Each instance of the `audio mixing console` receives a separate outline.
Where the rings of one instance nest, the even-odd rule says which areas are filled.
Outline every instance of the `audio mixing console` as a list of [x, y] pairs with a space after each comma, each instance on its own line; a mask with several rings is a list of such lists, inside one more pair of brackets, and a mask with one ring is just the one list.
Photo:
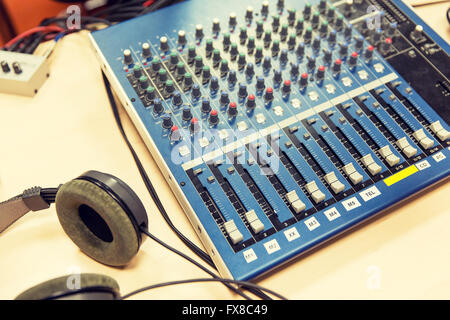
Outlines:
[[449, 46], [400, 0], [323, 1], [192, 0], [92, 33], [91, 39], [104, 71], [206, 248], [223, 276], [241, 280], [252, 279], [320, 245], [449, 175], [450, 65]]

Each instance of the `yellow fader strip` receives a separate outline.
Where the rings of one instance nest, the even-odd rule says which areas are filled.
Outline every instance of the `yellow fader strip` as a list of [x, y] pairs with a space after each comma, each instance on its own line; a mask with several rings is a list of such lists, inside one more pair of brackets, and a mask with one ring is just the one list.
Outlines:
[[414, 165], [400, 171], [393, 175], [383, 180], [387, 186], [390, 186], [419, 171], [417, 167]]

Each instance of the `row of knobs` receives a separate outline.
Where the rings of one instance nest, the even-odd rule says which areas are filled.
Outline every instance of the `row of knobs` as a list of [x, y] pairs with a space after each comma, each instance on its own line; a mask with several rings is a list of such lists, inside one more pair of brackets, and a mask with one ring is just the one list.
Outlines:
[[[296, 33], [289, 35], [288, 44], [290, 46], [295, 45], [295, 37], [302, 34], [304, 26], [304, 21], [311, 19], [312, 27], [306, 28], [304, 38], [307, 45], [312, 39], [312, 35], [313, 29], [317, 28], [319, 23], [319, 17], [320, 13], [324, 13], [326, 8], [326, 1], [321, 1], [318, 7], [319, 11], [315, 12], [311, 18], [311, 5], [307, 4], [303, 11], [303, 17], [296, 20], [296, 10], [291, 8], [288, 12], [288, 24], [281, 25], [280, 36], [283, 42], [288, 36], [288, 27], [295, 25]], [[256, 33], [259, 38], [264, 32], [264, 42], [268, 44], [271, 40], [271, 30], [264, 31], [263, 20], [258, 20], [256, 26]], [[247, 28], [241, 27], [239, 37], [242, 44], [248, 39], [248, 46], [250, 50], [254, 46], [255, 38], [247, 36]], [[160, 50], [167, 53], [170, 49], [169, 40], [164, 36], [160, 38]], [[142, 44], [142, 55], [145, 59], [151, 57], [150, 45], [147, 43]], [[273, 15], [272, 27], [274, 32], [278, 32], [280, 25], [280, 15]], [[338, 15], [334, 24], [337, 31], [344, 29], [343, 16]], [[183, 45], [187, 44], [186, 34], [184, 30], [178, 32], [178, 44]], [[320, 26], [319, 31], [321, 37], [325, 37], [328, 29], [328, 22], [324, 21]], [[196, 25], [195, 35], [198, 40], [204, 38], [203, 27], [200, 25]], [[124, 62], [129, 65], [133, 63], [133, 59], [129, 50], [124, 50]], [[334, 22], [335, 16], [335, 9], [332, 5], [327, 12], [327, 19]], [[212, 30], [216, 35], [220, 30], [220, 23], [218, 19], [214, 19]], [[229, 33], [225, 33], [223, 42], [225, 47], [231, 44]], [[233, 12], [230, 16], [230, 25], [237, 26], [236, 16]], [[268, 12], [268, 3], [264, 3], [262, 12]], [[330, 37], [329, 41], [333, 43], [336, 36], [335, 31]], [[347, 27], [344, 31], [345, 35], [351, 34], [351, 28]], [[252, 8], [248, 8], [246, 18], [251, 16]]]

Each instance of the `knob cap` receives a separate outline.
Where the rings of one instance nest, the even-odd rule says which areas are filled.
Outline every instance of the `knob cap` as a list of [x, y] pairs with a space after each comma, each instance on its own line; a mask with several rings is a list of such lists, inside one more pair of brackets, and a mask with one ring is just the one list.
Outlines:
[[247, 106], [247, 110], [249, 111], [253, 110], [256, 106], [255, 96], [252, 94], [250, 94], [247, 99], [246, 106]]
[[203, 98], [201, 106], [201, 111], [204, 113], [209, 113], [211, 110], [210, 100], [207, 98]]
[[237, 104], [235, 102], [231, 102], [229, 105], [228, 111], [227, 111], [230, 118], [233, 117], [235, 117], [238, 113]]
[[133, 60], [131, 52], [129, 49], [125, 49], [123, 52], [124, 60], [124, 64], [125, 64], [129, 65], [133, 63]]
[[299, 83], [300, 89], [303, 89], [307, 87], [308, 83], [308, 74], [306, 73], [302, 73], [301, 77], [300, 78]]
[[270, 87], [268, 87], [265, 92], [264, 97], [265, 101], [267, 102], [271, 102], [274, 98], [273, 93], [273, 89]]
[[212, 110], [210, 113], [209, 117], [209, 121], [210, 125], [216, 125], [219, 121], [218, 113], [217, 110]]
[[180, 30], [178, 33], [178, 44], [182, 46], [186, 44], [187, 42], [186, 38], [186, 34], [184, 30]]
[[166, 129], [168, 129], [172, 127], [173, 126], [173, 122], [170, 116], [171, 115], [165, 114], [162, 117], [162, 127]]
[[187, 121], [191, 120], [192, 116], [192, 113], [190, 107], [186, 106], [183, 108], [182, 115], [182, 120]]
[[193, 117], [190, 122], [189, 128], [191, 133], [194, 134], [199, 132], [200, 130], [200, 125], [197, 118]]
[[150, 45], [147, 43], [143, 43], [142, 46], [142, 55], [144, 58], [148, 58], [151, 57]]
[[164, 36], [160, 38], [160, 50], [163, 52], [165, 52], [169, 50], [169, 46], [167, 37]]
[[163, 112], [164, 110], [164, 108], [162, 104], [161, 99], [157, 98], [155, 98], [153, 104], [153, 111], [157, 114], [159, 114]]

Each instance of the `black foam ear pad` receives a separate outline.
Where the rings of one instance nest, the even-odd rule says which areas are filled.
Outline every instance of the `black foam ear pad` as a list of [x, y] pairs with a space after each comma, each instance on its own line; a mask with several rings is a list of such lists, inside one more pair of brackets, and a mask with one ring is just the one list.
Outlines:
[[62, 299], [83, 299], [83, 294], [85, 299], [115, 299], [120, 296], [118, 283], [112, 278], [104, 275], [87, 273], [87, 274], [72, 275], [56, 278], [37, 285], [25, 291], [15, 298], [18, 300], [34, 300], [53, 299], [57, 298]]
[[[58, 217], [64, 231], [83, 252], [94, 259], [104, 264], [112, 266], [125, 266], [137, 254], [140, 245], [141, 235], [136, 221], [130, 213], [128, 206], [118, 199], [112, 190], [97, 180], [90, 181], [77, 178], [61, 186], [56, 197], [56, 208]], [[107, 174], [108, 178], [113, 177]]]

